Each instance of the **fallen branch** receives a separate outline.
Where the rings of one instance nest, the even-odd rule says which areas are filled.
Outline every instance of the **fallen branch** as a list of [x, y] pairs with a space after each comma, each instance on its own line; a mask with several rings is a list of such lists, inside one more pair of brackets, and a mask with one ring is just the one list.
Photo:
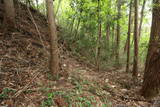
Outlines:
[[30, 85], [40, 73], [40, 72], [36, 73], [35, 74], [30, 82], [26, 85], [20, 90], [14, 94], [12, 98], [17, 98], [20, 94], [28, 89]]

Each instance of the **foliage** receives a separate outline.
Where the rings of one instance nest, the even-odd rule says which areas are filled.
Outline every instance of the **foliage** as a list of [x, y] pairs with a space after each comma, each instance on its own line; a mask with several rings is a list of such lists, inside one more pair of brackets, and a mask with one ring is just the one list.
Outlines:
[[0, 99], [4, 99], [9, 98], [9, 94], [14, 93], [15, 93], [15, 90], [8, 88], [4, 88], [0, 94]]
[[[56, 15], [56, 19], [57, 23], [61, 28], [60, 35], [59, 33], [60, 37], [59, 39], [64, 42], [67, 48], [75, 55], [79, 56], [83, 56], [82, 59], [90, 61], [93, 64], [95, 64], [96, 50], [98, 34], [98, 0], [61, 0], [61, 3], [57, 0], [54, 1], [54, 6]], [[117, 20], [121, 21], [120, 22], [120, 59], [121, 65], [124, 65], [126, 62], [126, 53], [124, 53], [124, 47], [126, 42], [128, 29], [128, 24], [129, 4], [129, 0], [121, 2], [121, 15], [119, 19], [117, 16], [117, 1], [115, 0], [100, 0], [100, 20], [102, 24], [102, 38], [100, 46], [101, 47], [100, 58], [101, 68], [107, 68], [116, 64], [115, 56], [116, 42], [115, 43], [116, 37], [116, 32]], [[139, 43], [139, 47], [140, 53], [139, 57], [141, 62], [144, 63], [148, 46], [147, 47], [150, 29], [150, 21], [149, 23], [150, 16], [147, 14], [144, 18], [141, 39]], [[39, 2], [39, 8], [38, 8], [44, 15], [45, 13], [45, 6], [44, 2]], [[109, 25], [110, 27], [110, 41], [107, 41], [106, 36], [107, 31], [106, 30], [106, 26]], [[146, 13], [150, 12], [150, 3], [148, 0], [147, 5], [147, 6], [144, 13], [146, 14]], [[133, 57], [133, 47], [133, 43], [131, 43], [131, 57]], [[140, 1], [140, 9], [142, 6], [143, 1]], [[134, 26], [132, 26], [132, 40], [133, 38], [133, 30]], [[131, 64], [132, 62], [134, 60], [131, 60]]]

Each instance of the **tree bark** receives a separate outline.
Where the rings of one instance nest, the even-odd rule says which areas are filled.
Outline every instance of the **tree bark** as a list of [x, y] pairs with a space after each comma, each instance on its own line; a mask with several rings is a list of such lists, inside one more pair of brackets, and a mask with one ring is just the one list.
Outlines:
[[141, 16], [139, 28], [139, 39], [140, 41], [141, 31], [142, 25], [144, 16], [144, 12], [146, 1], [147, 0], [144, 0], [143, 3], [141, 12]]
[[96, 63], [97, 69], [99, 72], [100, 68], [100, 50], [101, 36], [101, 26], [100, 13], [100, 0], [98, 0], [98, 35], [97, 44], [96, 57]]
[[113, 1], [109, 0], [108, 1], [107, 3], [108, 7], [106, 17], [106, 34], [107, 46], [109, 50], [110, 46], [110, 33], [111, 25], [110, 27], [111, 19], [111, 11], [110, 13], [111, 9], [111, 2]]
[[115, 55], [115, 24], [113, 24], [112, 29], [112, 33], [113, 31], [112, 36], [112, 52], [111, 57], [112, 59]]
[[6, 24], [7, 28], [11, 28], [10, 27], [12, 28], [15, 27], [15, 11], [14, 4], [13, 0], [4, 0], [5, 12], [5, 26]]
[[153, 5], [152, 20], [152, 24], [150, 38], [148, 52], [147, 56], [145, 69], [144, 76], [143, 84], [142, 88], [141, 92], [142, 90], [142, 95], [146, 98], [151, 98], [157, 96], [159, 92], [160, 86], [160, 29], [159, 31], [160, 27], [160, 5], [159, 7], [160, 3], [160, 0], [153, 0]]
[[126, 68], [126, 72], [129, 72], [129, 68], [130, 58], [130, 42], [131, 30], [131, 26], [132, 12], [132, 4], [133, 0], [130, 0], [130, 9], [129, 14], [128, 27], [128, 31], [127, 44], [127, 61]]
[[117, 9], [118, 13], [117, 18], [118, 16], [117, 21], [117, 32], [116, 45], [116, 63], [119, 64], [119, 55], [120, 41], [120, 24], [121, 10], [121, 0], [118, 0]]
[[135, 14], [134, 27], [134, 59], [133, 68], [133, 72], [132, 76], [135, 78], [137, 78], [138, 68], [138, 0], [134, 0], [135, 6]]
[[54, 77], [58, 77], [59, 65], [59, 52], [57, 38], [57, 33], [55, 21], [53, 6], [53, 0], [46, 0], [47, 13], [48, 17], [49, 28], [50, 34], [50, 41], [51, 39], [50, 44], [50, 56], [51, 54], [50, 61], [50, 70]]
[[107, 44], [108, 50], [110, 46], [110, 25], [108, 23], [106, 26], [106, 34]]

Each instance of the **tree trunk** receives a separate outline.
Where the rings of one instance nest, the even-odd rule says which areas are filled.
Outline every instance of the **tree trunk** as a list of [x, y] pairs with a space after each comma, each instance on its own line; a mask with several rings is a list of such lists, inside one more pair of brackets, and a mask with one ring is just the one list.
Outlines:
[[15, 11], [14, 4], [13, 0], [4, 0], [5, 10], [5, 26], [6, 24], [7, 28], [10, 28], [11, 26], [11, 28], [15, 27]]
[[149, 98], [157, 96], [159, 92], [160, 86], [160, 29], [159, 31], [160, 27], [160, 9], [159, 4], [160, 6], [160, 0], [153, 0], [153, 5], [154, 3], [153, 7], [152, 18], [152, 23], [150, 39], [148, 53], [146, 61], [146, 63], [144, 77], [142, 90], [142, 94], [145, 98]]
[[144, 0], [143, 3], [141, 13], [141, 17], [139, 27], [139, 35], [138, 36], [140, 37], [138, 37], [140, 41], [141, 34], [142, 24], [143, 22], [144, 12], [146, 1], [147, 0]]
[[113, 31], [112, 36], [112, 52], [111, 57], [112, 59], [115, 55], [115, 46], [114, 48], [115, 44], [115, 24], [113, 24], [112, 29], [112, 33]]
[[106, 34], [107, 44], [108, 50], [110, 46], [110, 26], [111, 25], [107, 24], [106, 29]]
[[[131, 18], [132, 16], [131, 21], [131, 32], [129, 33], [132, 33], [132, 29], [134, 25], [134, 14], [131, 14]], [[127, 50], [128, 42], [127, 39], [124, 47], [124, 54]], [[133, 40], [129, 42], [131, 42], [131, 46], [129, 47], [132, 47], [134, 42], [134, 37], [133, 35]], [[133, 2], [132, 1], [132, 6], [133, 6]], [[133, 9], [131, 10], [133, 11]], [[133, 12], [133, 13], [134, 13], [135, 12]], [[132, 7], [132, 8], [133, 8], [133, 7]]]
[[98, 72], [100, 69], [100, 50], [101, 36], [101, 23], [99, 23], [99, 28], [98, 33], [99, 31], [98, 35], [98, 39], [97, 43], [98, 41], [97, 48], [97, 53], [96, 62]]
[[53, 6], [53, 0], [46, 0], [47, 13], [48, 17], [49, 28], [50, 34], [50, 41], [51, 39], [50, 44], [50, 56], [51, 54], [50, 61], [50, 70], [54, 77], [58, 77], [59, 65], [59, 55], [58, 57], [59, 53], [58, 45], [57, 40], [58, 42], [57, 37], [57, 33], [55, 21]]
[[132, 14], [132, 1], [134, 0], [130, 0], [130, 10], [129, 14], [128, 27], [128, 31], [127, 44], [127, 59], [126, 72], [130, 71], [129, 70], [130, 56], [130, 42], [131, 28], [131, 22], [132, 16], [131, 18]]
[[135, 16], [134, 29], [134, 58], [133, 69], [133, 73], [132, 75], [135, 79], [137, 77], [138, 69], [138, 0], [134, 0], [135, 6]]
[[101, 26], [100, 13], [100, 0], [98, 0], [98, 35], [97, 44], [96, 57], [96, 63], [97, 69], [99, 72], [100, 68], [100, 50], [101, 36]]
[[116, 45], [116, 63], [119, 64], [119, 55], [120, 41], [120, 24], [121, 10], [121, 0], [118, 0], [117, 9], [118, 13], [117, 24], [117, 32]]
[[111, 21], [111, 11], [110, 13], [111, 9], [111, 5], [112, 1], [110, 0], [108, 0], [107, 5], [108, 7], [106, 17], [106, 34], [107, 46], [109, 50], [110, 46], [110, 33], [111, 25], [110, 27]]

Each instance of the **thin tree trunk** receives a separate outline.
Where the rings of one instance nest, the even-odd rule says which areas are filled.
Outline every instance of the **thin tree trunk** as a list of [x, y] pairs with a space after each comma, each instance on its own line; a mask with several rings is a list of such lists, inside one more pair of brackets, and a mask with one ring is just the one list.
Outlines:
[[158, 96], [159, 91], [160, 87], [160, 29], [159, 31], [160, 27], [160, 9], [159, 4], [160, 6], [160, 0], [153, 0], [153, 5], [154, 3], [153, 7], [152, 18], [152, 24], [150, 38], [149, 46], [148, 51], [146, 62], [145, 70], [144, 75], [144, 77], [142, 89], [141, 92], [142, 90], [142, 95], [146, 98], [151, 98], [157, 96]]
[[129, 14], [128, 27], [128, 31], [127, 44], [127, 61], [126, 68], [126, 72], [129, 72], [130, 56], [130, 42], [131, 30], [131, 26], [132, 12], [132, 1], [134, 0], [130, 0], [130, 10]]
[[119, 55], [120, 41], [120, 24], [121, 10], [121, 0], [118, 0], [117, 9], [118, 13], [117, 26], [117, 32], [116, 45], [116, 64], [119, 64]]
[[146, 1], [147, 0], [144, 0], [143, 3], [141, 12], [141, 16], [139, 28], [139, 37], [138, 37], [140, 41], [141, 31], [143, 21], [144, 13], [144, 12]]
[[50, 34], [50, 41], [51, 39], [50, 44], [50, 56], [51, 54], [50, 61], [50, 70], [54, 77], [58, 77], [59, 65], [59, 55], [58, 57], [59, 53], [58, 45], [57, 40], [58, 42], [57, 37], [57, 33], [55, 21], [53, 6], [53, 0], [46, 0], [47, 13], [48, 17], [49, 28]]
[[111, 10], [111, 0], [108, 0], [107, 5], [108, 3], [108, 7], [106, 17], [106, 21], [107, 19], [106, 24], [106, 32], [107, 46], [109, 50], [110, 44], [110, 25], [111, 21], [110, 23], [111, 19], [110, 21], [111, 16], [110, 18], [111, 14], [110, 12]]
[[9, 28], [12, 27], [10, 28], [15, 27], [15, 11], [14, 4], [13, 0], [4, 0], [5, 12], [5, 26], [6, 24], [7, 28]]
[[115, 53], [115, 47], [114, 49], [115, 43], [115, 37], [114, 39], [115, 35], [115, 25], [113, 25], [112, 28], [112, 33], [111, 40], [112, 38], [111, 43], [112, 47], [111, 45], [112, 52], [111, 56], [110, 54], [112, 60], [113, 57], [114, 59]]
[[[133, 24], [134, 20], [134, 16], [132, 16], [134, 14], [131, 14], [131, 17], [132, 17], [131, 20], [131, 26], [130, 31], [131, 29], [130, 34], [131, 36]], [[128, 44], [128, 40], [127, 38], [124, 48], [124, 54], [126, 52], [128, 47], [127, 48]], [[134, 41], [133, 39], [131, 42], [130, 40], [131, 43], [131, 47], [133, 45]], [[133, 1], [132, 3], [132, 8], [133, 8]], [[132, 10], [133, 10], [133, 9], [132, 9]]]
[[107, 42], [107, 46], [109, 49], [110, 41], [110, 26], [111, 25], [107, 24], [106, 29], [106, 36]]
[[100, 68], [100, 50], [101, 36], [101, 26], [100, 13], [100, 0], [98, 0], [98, 37], [97, 44], [96, 57], [96, 63], [97, 69], [99, 72]]
[[96, 61], [97, 69], [99, 72], [100, 68], [100, 51], [101, 47], [100, 49], [101, 37], [101, 23], [99, 23], [99, 29], [98, 38], [97, 51], [97, 56]]
[[135, 6], [135, 16], [134, 29], [134, 59], [133, 70], [133, 74], [132, 74], [134, 78], [137, 78], [138, 68], [138, 1], [140, 0], [134, 0]]

